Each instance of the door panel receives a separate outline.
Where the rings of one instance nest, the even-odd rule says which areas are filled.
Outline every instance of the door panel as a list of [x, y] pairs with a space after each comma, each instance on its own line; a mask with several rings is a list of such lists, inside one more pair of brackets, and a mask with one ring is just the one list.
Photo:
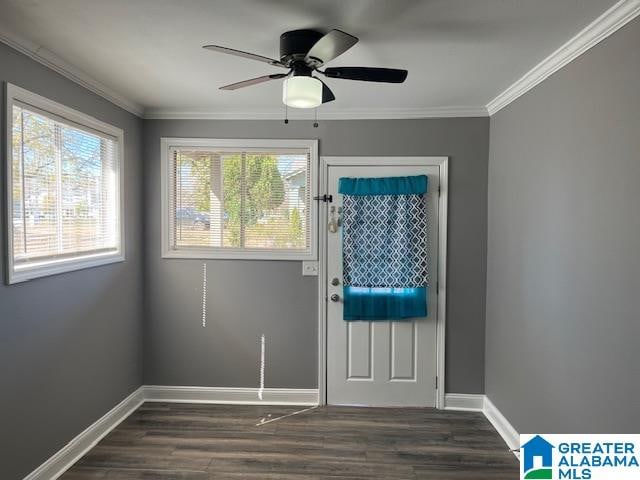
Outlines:
[[[417, 175], [426, 174], [429, 178], [429, 190], [426, 197], [426, 203], [429, 231], [429, 250], [430, 280], [427, 317], [400, 321], [344, 321], [342, 302], [342, 252], [341, 229], [336, 233], [330, 233], [326, 227], [330, 217], [326, 219], [324, 231], [327, 236], [327, 269], [328, 295], [337, 294], [341, 297], [338, 302], [327, 301], [327, 399], [329, 404], [340, 404], [382, 406], [435, 406], [437, 292], [435, 286], [437, 278], [438, 216], [439, 167], [435, 166], [413, 165], [333, 165], [328, 168], [327, 194], [333, 195], [334, 201], [329, 206], [338, 209], [342, 204], [342, 195], [337, 193], [338, 180], [342, 177], [380, 177]], [[331, 285], [334, 278], [338, 279], [339, 285]]]
[[373, 378], [373, 334], [370, 322], [354, 322], [347, 325], [346, 331], [347, 339], [346, 343], [347, 347], [347, 378], [353, 380], [353, 379], [370, 380]]
[[391, 371], [390, 380], [405, 380], [416, 381], [416, 358], [415, 354], [416, 350], [416, 324], [413, 320], [412, 322], [388, 322], [390, 331], [390, 359]]

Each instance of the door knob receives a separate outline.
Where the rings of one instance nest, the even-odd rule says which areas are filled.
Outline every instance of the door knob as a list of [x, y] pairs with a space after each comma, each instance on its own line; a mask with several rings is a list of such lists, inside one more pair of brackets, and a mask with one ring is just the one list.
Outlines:
[[339, 295], [334, 293], [330, 296], [330, 300], [333, 302], [338, 302], [340, 299]]

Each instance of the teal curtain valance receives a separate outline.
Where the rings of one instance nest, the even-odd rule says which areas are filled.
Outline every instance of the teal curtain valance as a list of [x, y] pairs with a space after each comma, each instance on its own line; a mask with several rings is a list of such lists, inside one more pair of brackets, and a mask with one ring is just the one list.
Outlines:
[[343, 194], [343, 216], [342, 223], [344, 320], [394, 320], [427, 316], [428, 258], [427, 225], [425, 197], [428, 185], [428, 176], [416, 176], [376, 178], [340, 178], [339, 183], [339, 193]]
[[372, 195], [418, 195], [427, 193], [428, 183], [428, 178], [425, 174], [418, 176], [391, 177], [381, 178], [340, 178], [338, 192], [345, 195], [361, 196]]

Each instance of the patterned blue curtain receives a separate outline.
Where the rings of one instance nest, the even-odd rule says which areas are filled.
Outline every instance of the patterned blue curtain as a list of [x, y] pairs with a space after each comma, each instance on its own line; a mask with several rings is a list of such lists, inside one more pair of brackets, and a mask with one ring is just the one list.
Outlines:
[[428, 184], [428, 176], [420, 176], [376, 178], [340, 178], [339, 183], [339, 193], [343, 194], [343, 272], [344, 320], [394, 320], [427, 316], [427, 291], [429, 279], [427, 222], [425, 200]]

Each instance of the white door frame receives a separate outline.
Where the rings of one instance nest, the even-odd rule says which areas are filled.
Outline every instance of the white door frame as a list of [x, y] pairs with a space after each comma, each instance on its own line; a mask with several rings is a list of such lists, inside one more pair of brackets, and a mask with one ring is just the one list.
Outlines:
[[[442, 156], [321, 156], [319, 174], [319, 191], [321, 195], [327, 191], [328, 173], [329, 166], [357, 166], [368, 165], [391, 166], [439, 166], [439, 183], [440, 187], [439, 200], [438, 277], [436, 282], [438, 311], [436, 320], [437, 354], [436, 408], [440, 409], [444, 408], [445, 386], [445, 348], [446, 314], [447, 232], [448, 167], [448, 157]], [[327, 402], [327, 379], [326, 375], [327, 329], [327, 239], [325, 222], [328, 209], [327, 202], [320, 202], [318, 214], [319, 222], [318, 294], [318, 340], [319, 344], [318, 375], [319, 403], [324, 406]]]

